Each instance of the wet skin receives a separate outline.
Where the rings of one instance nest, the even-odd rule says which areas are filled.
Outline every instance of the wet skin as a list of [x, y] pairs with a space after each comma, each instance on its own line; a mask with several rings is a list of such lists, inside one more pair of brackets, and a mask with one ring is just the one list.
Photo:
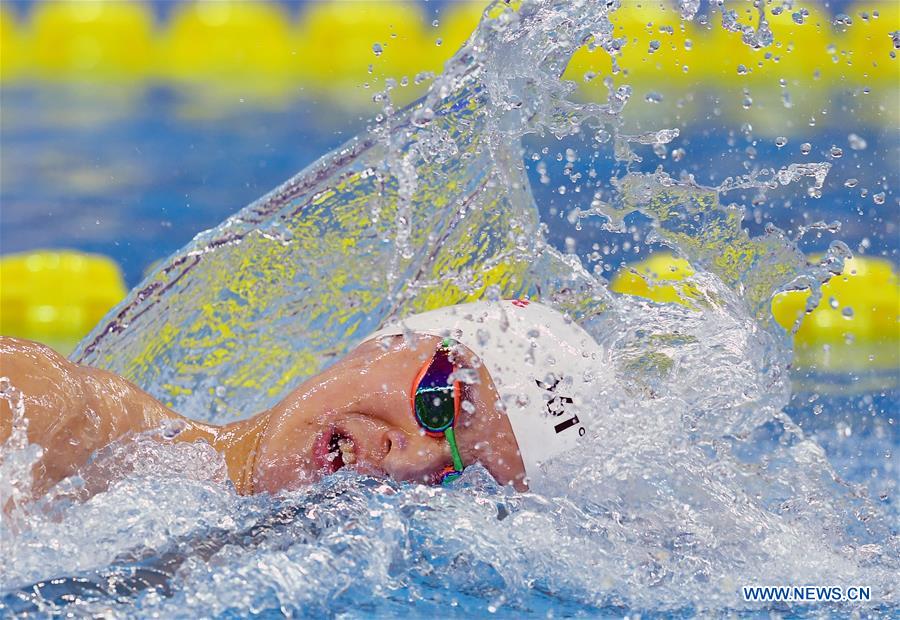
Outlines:
[[[409, 339], [394, 335], [363, 343], [326, 370], [304, 382], [274, 407], [245, 420], [222, 426], [196, 422], [175, 413], [126, 380], [114, 374], [69, 362], [47, 347], [27, 341], [0, 336], [0, 388], [7, 393], [0, 401], [0, 442], [5, 442], [11, 433], [14, 406], [20, 393], [24, 408], [29, 442], [41, 445], [45, 452], [34, 469], [33, 496], [40, 496], [59, 481], [79, 471], [94, 452], [112, 442], [167, 426], [176, 441], [206, 441], [224, 455], [229, 476], [239, 493], [273, 492], [305, 486], [344, 466], [361, 473], [432, 484], [439, 482], [442, 469], [453, 461], [445, 438], [427, 436], [418, 425], [411, 410], [410, 397], [416, 373], [430, 360], [441, 339], [433, 336], [417, 335]], [[490, 375], [472, 352], [460, 344], [451, 356], [457, 366], [472, 369], [463, 388], [464, 407], [454, 428], [464, 465], [481, 462], [500, 483], [526, 489], [523, 466], [514, 437]]]

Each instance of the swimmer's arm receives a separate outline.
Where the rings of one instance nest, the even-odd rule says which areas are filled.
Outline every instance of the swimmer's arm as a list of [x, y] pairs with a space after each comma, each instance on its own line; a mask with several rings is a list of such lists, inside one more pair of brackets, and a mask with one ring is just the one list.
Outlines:
[[189, 441], [207, 437], [209, 430], [184, 418], [123, 378], [112, 373], [70, 362], [48, 347], [34, 342], [0, 336], [0, 390], [5, 391], [0, 401], [0, 442], [6, 442], [12, 432], [15, 410], [21, 404], [23, 415], [27, 422], [27, 441], [43, 446], [44, 454], [35, 468], [35, 495], [39, 495], [58, 481], [72, 474], [87, 461], [92, 453], [127, 434], [156, 429], [168, 421], [181, 421], [185, 428], [178, 440]]

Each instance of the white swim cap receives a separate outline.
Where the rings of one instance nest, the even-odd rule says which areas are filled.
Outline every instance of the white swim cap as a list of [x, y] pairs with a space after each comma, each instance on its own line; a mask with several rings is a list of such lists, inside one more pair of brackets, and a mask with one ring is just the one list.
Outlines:
[[370, 335], [365, 340], [409, 331], [456, 339], [475, 353], [486, 367], [506, 408], [506, 413], [517, 441], [530, 489], [543, 486], [545, 475], [541, 466], [557, 455], [577, 449], [579, 440], [587, 434], [585, 408], [591, 401], [591, 384], [603, 362], [598, 344], [583, 328], [550, 307], [523, 299], [492, 302], [478, 302], [451, 306], [408, 317], [398, 323], [393, 323]]

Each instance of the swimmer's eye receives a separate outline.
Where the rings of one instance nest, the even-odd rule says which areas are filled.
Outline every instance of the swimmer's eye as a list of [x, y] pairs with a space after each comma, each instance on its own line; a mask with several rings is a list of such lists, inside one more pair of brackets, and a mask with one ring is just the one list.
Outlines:
[[[455, 365], [450, 359], [450, 346], [456, 343], [449, 339], [444, 339], [430, 361], [425, 363], [416, 376], [411, 393], [411, 405], [413, 416], [426, 433], [432, 436], [444, 436], [447, 440], [453, 460], [453, 466], [449, 468], [449, 472], [445, 472], [441, 483], [446, 484], [458, 477], [463, 468], [453, 428], [461, 407], [461, 383], [454, 379]], [[449, 473], [456, 473], [451, 479]]]

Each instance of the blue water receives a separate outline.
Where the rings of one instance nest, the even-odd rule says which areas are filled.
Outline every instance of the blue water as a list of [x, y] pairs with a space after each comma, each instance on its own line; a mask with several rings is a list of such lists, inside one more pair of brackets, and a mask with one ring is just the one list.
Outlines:
[[45, 85], [41, 87], [4, 87], [0, 92], [0, 138], [4, 147], [0, 201], [3, 205], [3, 223], [0, 238], [4, 253], [43, 248], [70, 248], [110, 255], [123, 268], [129, 286], [135, 285], [152, 263], [165, 257], [201, 231], [211, 227], [343, 141], [363, 125], [360, 115], [341, 112], [328, 103], [297, 101], [288, 108], [267, 110], [238, 104], [220, 114], [194, 116], [208, 106], [200, 96], [163, 87], [143, 89], [94, 88], [83, 90]]

